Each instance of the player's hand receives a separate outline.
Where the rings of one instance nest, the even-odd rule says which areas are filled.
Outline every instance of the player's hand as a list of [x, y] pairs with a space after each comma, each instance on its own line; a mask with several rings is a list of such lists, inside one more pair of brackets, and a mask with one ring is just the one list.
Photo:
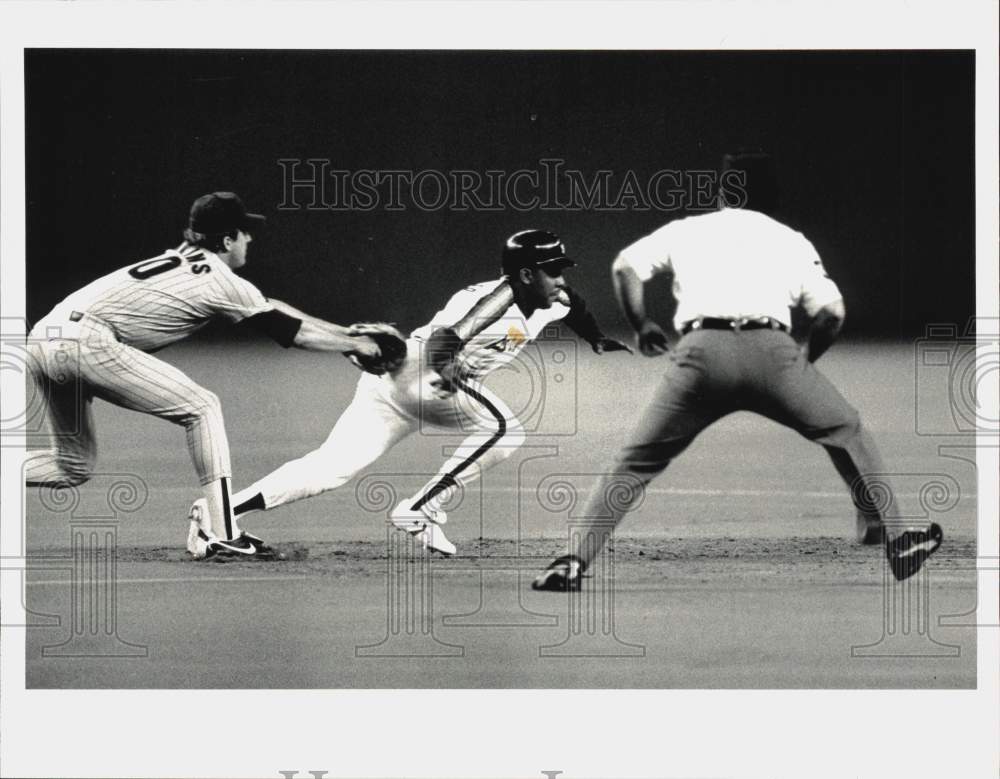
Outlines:
[[456, 388], [450, 381], [440, 376], [431, 380], [430, 385], [432, 389], [432, 396], [437, 399], [445, 399], [454, 395]]
[[651, 320], [646, 320], [638, 332], [638, 346], [641, 353], [648, 357], [654, 357], [667, 353], [669, 350], [668, 340], [662, 328], [655, 322]]
[[442, 367], [440, 372], [432, 372], [433, 377], [430, 382], [432, 390], [432, 395], [437, 399], [445, 399], [455, 394], [457, 387], [455, 382], [456, 378], [456, 368], [453, 364], [449, 364]]
[[352, 336], [349, 354], [373, 360], [379, 358], [381, 354], [379, 347], [375, 340], [368, 336]]
[[602, 354], [606, 352], [626, 351], [630, 354], [634, 353], [631, 347], [621, 342], [611, 338], [603, 337], [592, 344], [593, 351], [598, 354]]

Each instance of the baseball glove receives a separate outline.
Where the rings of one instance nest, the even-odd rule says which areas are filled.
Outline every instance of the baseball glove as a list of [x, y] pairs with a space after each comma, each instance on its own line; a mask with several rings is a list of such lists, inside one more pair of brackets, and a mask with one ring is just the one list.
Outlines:
[[349, 334], [353, 337], [368, 337], [375, 342], [379, 350], [379, 356], [371, 357], [360, 353], [348, 352], [344, 353], [356, 366], [369, 373], [380, 375], [393, 372], [401, 366], [407, 354], [405, 337], [393, 325], [386, 323], [354, 323], [349, 328]]

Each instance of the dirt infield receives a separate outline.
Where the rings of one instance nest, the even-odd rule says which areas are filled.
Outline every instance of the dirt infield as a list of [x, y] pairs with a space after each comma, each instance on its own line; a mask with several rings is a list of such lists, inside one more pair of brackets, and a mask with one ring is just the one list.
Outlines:
[[[902, 585], [889, 580], [880, 548], [855, 544], [851, 502], [822, 450], [769, 422], [737, 414], [708, 431], [649, 491], [580, 595], [532, 592], [530, 578], [564, 547], [574, 504], [612, 453], [658, 377], [651, 360], [598, 361], [582, 354], [587, 375], [521, 450], [493, 472], [452, 511], [447, 533], [461, 551], [455, 559], [429, 558], [384, 524], [389, 489], [405, 493], [433, 472], [454, 437], [415, 435], [359, 479], [339, 490], [244, 522], [288, 553], [286, 561], [193, 563], [184, 556], [185, 513], [195, 484], [178, 429], [99, 404], [100, 470], [69, 505], [29, 492], [27, 524], [29, 567], [26, 603], [33, 614], [27, 649], [27, 685], [36, 688], [570, 688], [970, 688], [976, 685], [976, 644], [971, 613], [977, 605], [975, 545], [976, 474], [959, 437], [918, 436], [915, 401], [940, 402], [948, 387], [920, 387], [910, 346], [839, 346], [821, 366], [859, 407], [884, 451], [902, 500], [915, 515], [932, 516], [945, 527], [945, 544], [921, 575]], [[343, 362], [248, 345], [224, 349], [205, 344], [171, 351], [169, 358], [223, 398], [238, 486], [319, 443], [350, 396], [353, 376]], [[636, 400], [615, 419], [605, 397], [591, 386], [632, 386]], [[234, 375], [215, 377], [214, 364], [244, 364], [257, 359], [258, 379], [250, 387]], [[506, 391], [515, 398], [522, 377], [511, 376]], [[295, 375], [295, 390], [280, 377]]]
[[[42, 645], [57, 643], [58, 630], [36, 629], [29, 644], [29, 687], [225, 687], [223, 668], [195, 659], [198, 646], [226, 644], [227, 665], [240, 668], [240, 686], [272, 688], [369, 687], [685, 687], [689, 688], [974, 687], [975, 645], [971, 629], [938, 626], [938, 617], [966, 613], [976, 602], [971, 539], [954, 539], [935, 561], [928, 588], [934, 623], [922, 626], [897, 620], [895, 636], [887, 635], [883, 619], [882, 560], [872, 549], [823, 538], [687, 539], [664, 543], [626, 538], [615, 543], [614, 609], [596, 609], [584, 596], [573, 596], [582, 612], [613, 624], [588, 626], [570, 634], [570, 595], [531, 592], [528, 585], [541, 560], [558, 551], [557, 541], [521, 545], [530, 557], [513, 557], [514, 542], [485, 539], [474, 557], [430, 560], [433, 600], [426, 612], [398, 607], [390, 619], [389, 598], [427, 598], [418, 588], [426, 563], [421, 555], [401, 563], [418, 587], [391, 587], [385, 543], [285, 545], [300, 552], [286, 562], [197, 564], [186, 561], [174, 547], [123, 549], [119, 558], [118, 636], [149, 649], [147, 658], [39, 658]], [[50, 577], [30, 588], [34, 610], [65, 614], [69, 588]], [[874, 644], [874, 657], [857, 656], [861, 646]]]

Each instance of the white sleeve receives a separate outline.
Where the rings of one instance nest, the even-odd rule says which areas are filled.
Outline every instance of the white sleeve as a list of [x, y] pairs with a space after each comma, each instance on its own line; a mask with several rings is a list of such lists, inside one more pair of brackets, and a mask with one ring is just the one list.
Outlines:
[[815, 316], [820, 309], [829, 304], [841, 300], [842, 296], [838, 287], [827, 274], [820, 257], [812, 243], [799, 233], [799, 244], [796, 248], [794, 264], [796, 281], [790, 290], [793, 307], [799, 306], [810, 316]]
[[456, 292], [430, 322], [430, 326], [454, 328], [471, 314], [475, 313], [475, 318], [494, 322], [513, 302], [512, 294], [509, 286], [500, 279], [492, 284], [475, 284]]
[[621, 251], [618, 256], [620, 262], [633, 270], [641, 281], [646, 282], [656, 275], [672, 271], [670, 259], [670, 253], [677, 231], [677, 221], [673, 221], [635, 242]]
[[215, 293], [209, 302], [214, 312], [234, 322], [238, 322], [244, 319], [274, 309], [273, 305], [266, 298], [253, 284], [231, 272], [218, 274], [216, 278]]

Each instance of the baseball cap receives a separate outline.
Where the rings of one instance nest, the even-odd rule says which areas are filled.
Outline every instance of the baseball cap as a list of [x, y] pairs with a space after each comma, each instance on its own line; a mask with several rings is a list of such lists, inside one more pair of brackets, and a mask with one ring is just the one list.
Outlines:
[[509, 275], [523, 268], [539, 268], [556, 269], [576, 266], [576, 262], [567, 256], [565, 246], [558, 236], [547, 230], [529, 229], [514, 234], [507, 239], [502, 255], [502, 269], [505, 274]]
[[189, 226], [192, 231], [205, 235], [217, 235], [239, 229], [249, 231], [262, 226], [266, 220], [263, 215], [248, 213], [242, 201], [235, 193], [221, 191], [204, 195], [195, 200], [190, 211]]

